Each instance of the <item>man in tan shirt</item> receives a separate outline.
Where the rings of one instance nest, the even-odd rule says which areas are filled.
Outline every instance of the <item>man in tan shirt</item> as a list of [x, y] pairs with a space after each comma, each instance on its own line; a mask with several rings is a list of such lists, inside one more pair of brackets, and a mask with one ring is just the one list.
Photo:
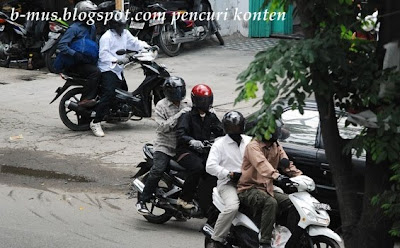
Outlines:
[[261, 141], [257, 140], [252, 141], [246, 146], [241, 170], [242, 174], [238, 183], [238, 195], [241, 203], [251, 208], [254, 214], [261, 211], [261, 224], [260, 229], [261, 233], [260, 248], [270, 247], [273, 227], [278, 211], [289, 209], [293, 205], [286, 194], [274, 191], [273, 181], [284, 181], [289, 179], [285, 176], [280, 174], [278, 168], [289, 177], [292, 177], [303, 174], [291, 163], [284, 169], [280, 163], [281, 159], [288, 159], [288, 157], [283, 149], [279, 144], [277, 140], [281, 134], [281, 128], [277, 127], [275, 132], [270, 139]]

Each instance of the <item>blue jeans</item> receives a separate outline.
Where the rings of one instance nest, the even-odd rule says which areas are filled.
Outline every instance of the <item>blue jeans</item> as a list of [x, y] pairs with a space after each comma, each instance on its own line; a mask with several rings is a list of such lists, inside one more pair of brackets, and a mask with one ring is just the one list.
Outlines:
[[171, 158], [170, 156], [162, 152], [156, 151], [154, 154], [153, 161], [153, 165], [150, 170], [149, 175], [146, 182], [145, 181], [145, 186], [142, 194], [141, 195], [139, 200], [144, 202], [148, 202], [152, 197], [153, 193], [155, 193], [156, 189], [161, 178], [163, 174], [167, 169], [169, 162]]

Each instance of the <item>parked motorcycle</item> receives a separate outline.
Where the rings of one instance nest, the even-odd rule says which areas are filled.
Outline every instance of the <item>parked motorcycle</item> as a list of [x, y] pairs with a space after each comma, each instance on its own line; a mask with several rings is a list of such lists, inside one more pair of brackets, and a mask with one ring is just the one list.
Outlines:
[[17, 62], [24, 62], [28, 61], [28, 69], [40, 68], [41, 62], [40, 48], [42, 47], [44, 41], [47, 37], [47, 21], [26, 21], [23, 25], [11, 20], [10, 16], [5, 13], [0, 11], [0, 66], [4, 67], [8, 67], [13, 59]]
[[[208, 210], [211, 205], [210, 198], [213, 187], [216, 185], [216, 178], [209, 175], [204, 175], [198, 186], [201, 190], [195, 194], [193, 201], [195, 207], [189, 210], [184, 209], [177, 204], [177, 200], [182, 190], [186, 174], [186, 169], [180, 165], [174, 160], [171, 159], [169, 163], [168, 170], [164, 172], [162, 177], [159, 183], [153, 198], [150, 203], [147, 204], [151, 214], [142, 216], [149, 222], [157, 224], [161, 224], [166, 222], [173, 217], [178, 219], [203, 218], [208, 216]], [[154, 152], [152, 144], [146, 144], [143, 148], [143, 152], [145, 156], [145, 162], [141, 162], [137, 167], [141, 169], [133, 176], [133, 180], [131, 184], [131, 196], [136, 190], [138, 199], [143, 191], [145, 183], [148, 177], [150, 169], [153, 165], [153, 156]], [[204, 141], [203, 144], [206, 149], [210, 149], [212, 144], [208, 141]]]
[[[179, 54], [184, 43], [204, 40], [210, 36], [215, 34], [221, 46], [224, 45], [224, 41], [218, 30], [219, 26], [216, 20], [208, 20], [201, 22], [193, 20], [182, 20], [182, 18], [173, 18], [177, 15], [181, 17], [183, 13], [188, 11], [188, 7], [185, 1], [174, 1], [172, 2], [158, 3], [147, 6], [153, 14], [153, 18], [147, 22], [139, 21], [132, 21], [130, 24], [130, 29], [133, 34], [143, 38], [148, 42], [157, 44], [166, 55], [171, 56], [176, 56]], [[200, 12], [212, 13], [211, 4], [207, 1], [202, 1]], [[164, 13], [165, 15], [165, 19], [157, 15], [157, 13]]]
[[43, 54], [46, 66], [50, 72], [54, 73], [57, 70], [55, 70], [53, 65], [57, 54], [57, 47], [58, 43], [62, 36], [68, 28], [69, 24], [61, 19], [57, 19], [57, 20], [49, 22], [49, 27], [50, 31], [48, 35], [48, 39], [41, 50], [42, 55]]
[[[301, 175], [296, 177], [290, 178], [291, 183], [282, 187], [285, 192], [292, 192], [295, 188], [295, 192], [289, 194], [289, 198], [292, 202], [300, 218], [297, 226], [287, 242], [286, 247], [307, 248], [319, 247], [336, 248], [340, 247], [338, 243], [342, 242], [341, 237], [329, 228], [330, 218], [327, 212], [331, 207], [327, 204], [321, 203], [308, 193], [315, 190], [315, 184], [312, 179], [305, 175]], [[233, 220], [229, 235], [226, 240], [227, 242], [226, 247], [234, 247], [259, 248], [259, 228], [261, 216], [252, 217], [255, 215], [247, 207], [241, 205], [235, 219]], [[214, 232], [213, 227], [218, 217], [219, 212], [224, 209], [224, 202], [215, 187], [212, 194], [214, 209], [207, 222], [203, 227], [202, 230], [205, 235], [205, 247], [208, 248], [211, 244], [211, 237]], [[278, 242], [283, 241], [282, 226], [287, 225], [288, 219], [288, 211], [283, 211], [277, 218], [274, 232], [281, 234], [280, 241], [276, 240], [273, 242]], [[285, 247], [282, 243], [279, 247]], [[285, 230], [290, 233], [288, 229]]]
[[[137, 89], [132, 92], [128, 92], [121, 89], [116, 89], [116, 95], [115, 100], [105, 120], [111, 122], [125, 122], [129, 120], [140, 120], [145, 117], [151, 117], [152, 111], [152, 98], [155, 104], [164, 97], [162, 86], [166, 78], [171, 76], [164, 66], [157, 64], [154, 60], [157, 56], [159, 50], [152, 48], [145, 48], [143, 51], [133, 54], [129, 51], [121, 50], [117, 51], [118, 55], [126, 54], [130, 61], [139, 63], [144, 71], [145, 79]], [[90, 129], [89, 124], [91, 120], [95, 117], [93, 108], [86, 108], [78, 105], [82, 92], [85, 79], [81, 78], [77, 75], [69, 74], [61, 74], [62, 78], [66, 80], [65, 84], [56, 90], [57, 94], [50, 104], [54, 102], [59, 97], [70, 87], [74, 87], [65, 93], [59, 104], [59, 115], [64, 124], [73, 131], [84, 131]], [[136, 119], [130, 119], [135, 116], [139, 118]]]

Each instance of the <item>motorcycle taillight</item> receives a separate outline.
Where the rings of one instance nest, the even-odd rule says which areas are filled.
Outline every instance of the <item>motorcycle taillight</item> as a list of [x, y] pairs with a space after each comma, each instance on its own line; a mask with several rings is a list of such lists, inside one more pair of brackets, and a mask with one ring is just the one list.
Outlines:
[[50, 31], [54, 32], [58, 32], [62, 30], [63, 28], [58, 25], [57, 23], [53, 22], [49, 22], [49, 27]]
[[6, 23], [6, 19], [4, 19], [0, 18], [0, 24]]

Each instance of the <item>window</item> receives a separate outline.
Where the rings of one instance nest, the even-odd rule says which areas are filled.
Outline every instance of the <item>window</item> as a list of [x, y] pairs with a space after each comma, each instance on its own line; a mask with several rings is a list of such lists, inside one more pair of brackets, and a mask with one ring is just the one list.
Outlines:
[[298, 110], [286, 110], [282, 115], [282, 119], [284, 124], [284, 128], [290, 131], [290, 136], [285, 142], [315, 147], [315, 143], [318, 125], [319, 123], [319, 116], [317, 110], [305, 110], [303, 115], [300, 114]]

